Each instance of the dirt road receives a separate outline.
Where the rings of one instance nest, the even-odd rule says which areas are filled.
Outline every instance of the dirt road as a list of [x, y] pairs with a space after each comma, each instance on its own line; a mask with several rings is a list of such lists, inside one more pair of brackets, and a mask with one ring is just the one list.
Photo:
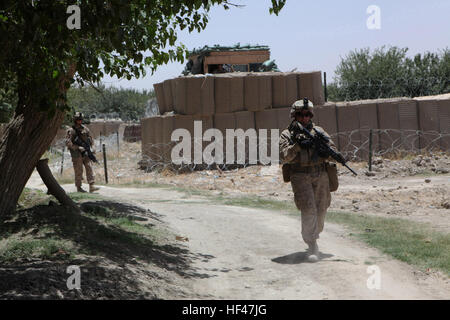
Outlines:
[[[450, 279], [434, 275], [426, 275], [405, 264], [389, 257], [349, 236], [349, 231], [338, 225], [327, 223], [319, 241], [321, 260], [316, 263], [305, 262], [305, 244], [301, 241], [299, 217], [279, 212], [230, 206], [217, 205], [200, 196], [186, 197], [183, 193], [157, 188], [123, 188], [101, 187], [99, 192], [101, 195], [134, 203], [158, 213], [176, 235], [187, 238], [189, 241], [179, 241], [180, 245], [189, 249], [198, 258], [192, 260], [192, 271], [199, 275], [193, 279], [180, 278], [175, 280], [185, 289], [182, 297], [176, 295], [168, 298], [251, 299], [448, 299], [450, 295]], [[369, 289], [367, 285], [369, 261], [379, 267], [380, 275], [380, 289]], [[36, 180], [31, 179], [29, 186], [43, 188]], [[75, 191], [73, 185], [64, 185], [65, 189], [70, 192]]]

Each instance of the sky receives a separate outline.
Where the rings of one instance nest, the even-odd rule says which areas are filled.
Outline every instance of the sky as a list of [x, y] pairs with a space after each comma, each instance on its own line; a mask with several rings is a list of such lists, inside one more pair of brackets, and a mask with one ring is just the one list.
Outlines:
[[[209, 23], [201, 33], [182, 31], [178, 33], [178, 43], [182, 43], [189, 49], [218, 44], [228, 46], [238, 43], [267, 45], [270, 47], [271, 59], [275, 59], [280, 71], [290, 71], [296, 69], [303, 72], [319, 70], [327, 73], [328, 82], [332, 81], [335, 69], [341, 60], [352, 50], [366, 48], [374, 49], [383, 46], [409, 47], [408, 56], [429, 51], [436, 52], [440, 49], [450, 48], [450, 0], [333, 0], [318, 0], [314, 1], [298, 0], [289, 0], [278, 16], [269, 14], [270, 0], [232, 0], [231, 3], [246, 5], [242, 8], [231, 7], [228, 11], [216, 6], [209, 12]], [[185, 63], [174, 62], [161, 66], [152, 76], [150, 70], [144, 78], [130, 80], [105, 77], [103, 82], [108, 86], [149, 90], [153, 88], [153, 84], [179, 76], [183, 70]], [[367, 12], [369, 5], [379, 7], [379, 29], [368, 29], [367, 21], [373, 21], [373, 11]]]

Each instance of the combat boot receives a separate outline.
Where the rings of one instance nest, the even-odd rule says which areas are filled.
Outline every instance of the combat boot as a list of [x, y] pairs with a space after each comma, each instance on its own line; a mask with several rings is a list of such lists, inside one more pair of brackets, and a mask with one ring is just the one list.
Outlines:
[[88, 192], [81, 187], [77, 187], [77, 192], [84, 193]]
[[309, 262], [317, 262], [319, 259], [319, 249], [316, 241], [312, 241], [314, 242], [308, 243], [308, 248], [307, 257]]
[[96, 191], [100, 190], [100, 188], [94, 186], [94, 183], [93, 183], [89, 185], [89, 192], [92, 193]]

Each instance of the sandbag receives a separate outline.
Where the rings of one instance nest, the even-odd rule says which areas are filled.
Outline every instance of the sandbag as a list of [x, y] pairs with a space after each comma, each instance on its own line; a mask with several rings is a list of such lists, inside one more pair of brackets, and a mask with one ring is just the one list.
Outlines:
[[164, 92], [163, 83], [156, 83], [153, 85], [158, 103], [159, 111], [161, 115], [165, 113], [167, 108], [166, 107], [165, 97]]
[[293, 73], [281, 73], [272, 73], [272, 107], [277, 108], [290, 107], [298, 98], [298, 89], [297, 74]]
[[266, 74], [254, 73], [248, 73], [244, 78], [244, 106], [245, 110], [250, 111], [258, 111], [271, 108], [272, 104], [272, 77]]
[[165, 104], [165, 108], [166, 112], [170, 112], [173, 111], [173, 98], [171, 81], [173, 80], [168, 79], [163, 82], [163, 88]]

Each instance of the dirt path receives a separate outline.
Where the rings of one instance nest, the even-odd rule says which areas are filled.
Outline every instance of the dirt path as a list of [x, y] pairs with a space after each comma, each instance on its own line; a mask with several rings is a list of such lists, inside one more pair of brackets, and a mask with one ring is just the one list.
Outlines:
[[[188, 240], [180, 243], [194, 254], [204, 258], [193, 260], [192, 268], [198, 274], [203, 275], [192, 280], [182, 278], [177, 279], [189, 294], [183, 298], [236, 299], [448, 299], [450, 295], [450, 283], [448, 278], [420, 273], [406, 264], [390, 258], [348, 236], [349, 232], [339, 225], [327, 223], [319, 243], [322, 259], [316, 264], [304, 262], [306, 245], [301, 241], [299, 217], [273, 211], [218, 205], [198, 196], [187, 199], [179, 192], [156, 188], [142, 189], [101, 187], [99, 194], [105, 196], [132, 202], [158, 213], [176, 235], [188, 238]], [[367, 289], [367, 280], [371, 274], [367, 274], [368, 261], [374, 262], [379, 268], [381, 273], [381, 289]], [[31, 179], [29, 186], [42, 188], [36, 180]], [[73, 185], [64, 185], [65, 189], [70, 192], [74, 191]], [[182, 298], [174, 295], [173, 299]]]

